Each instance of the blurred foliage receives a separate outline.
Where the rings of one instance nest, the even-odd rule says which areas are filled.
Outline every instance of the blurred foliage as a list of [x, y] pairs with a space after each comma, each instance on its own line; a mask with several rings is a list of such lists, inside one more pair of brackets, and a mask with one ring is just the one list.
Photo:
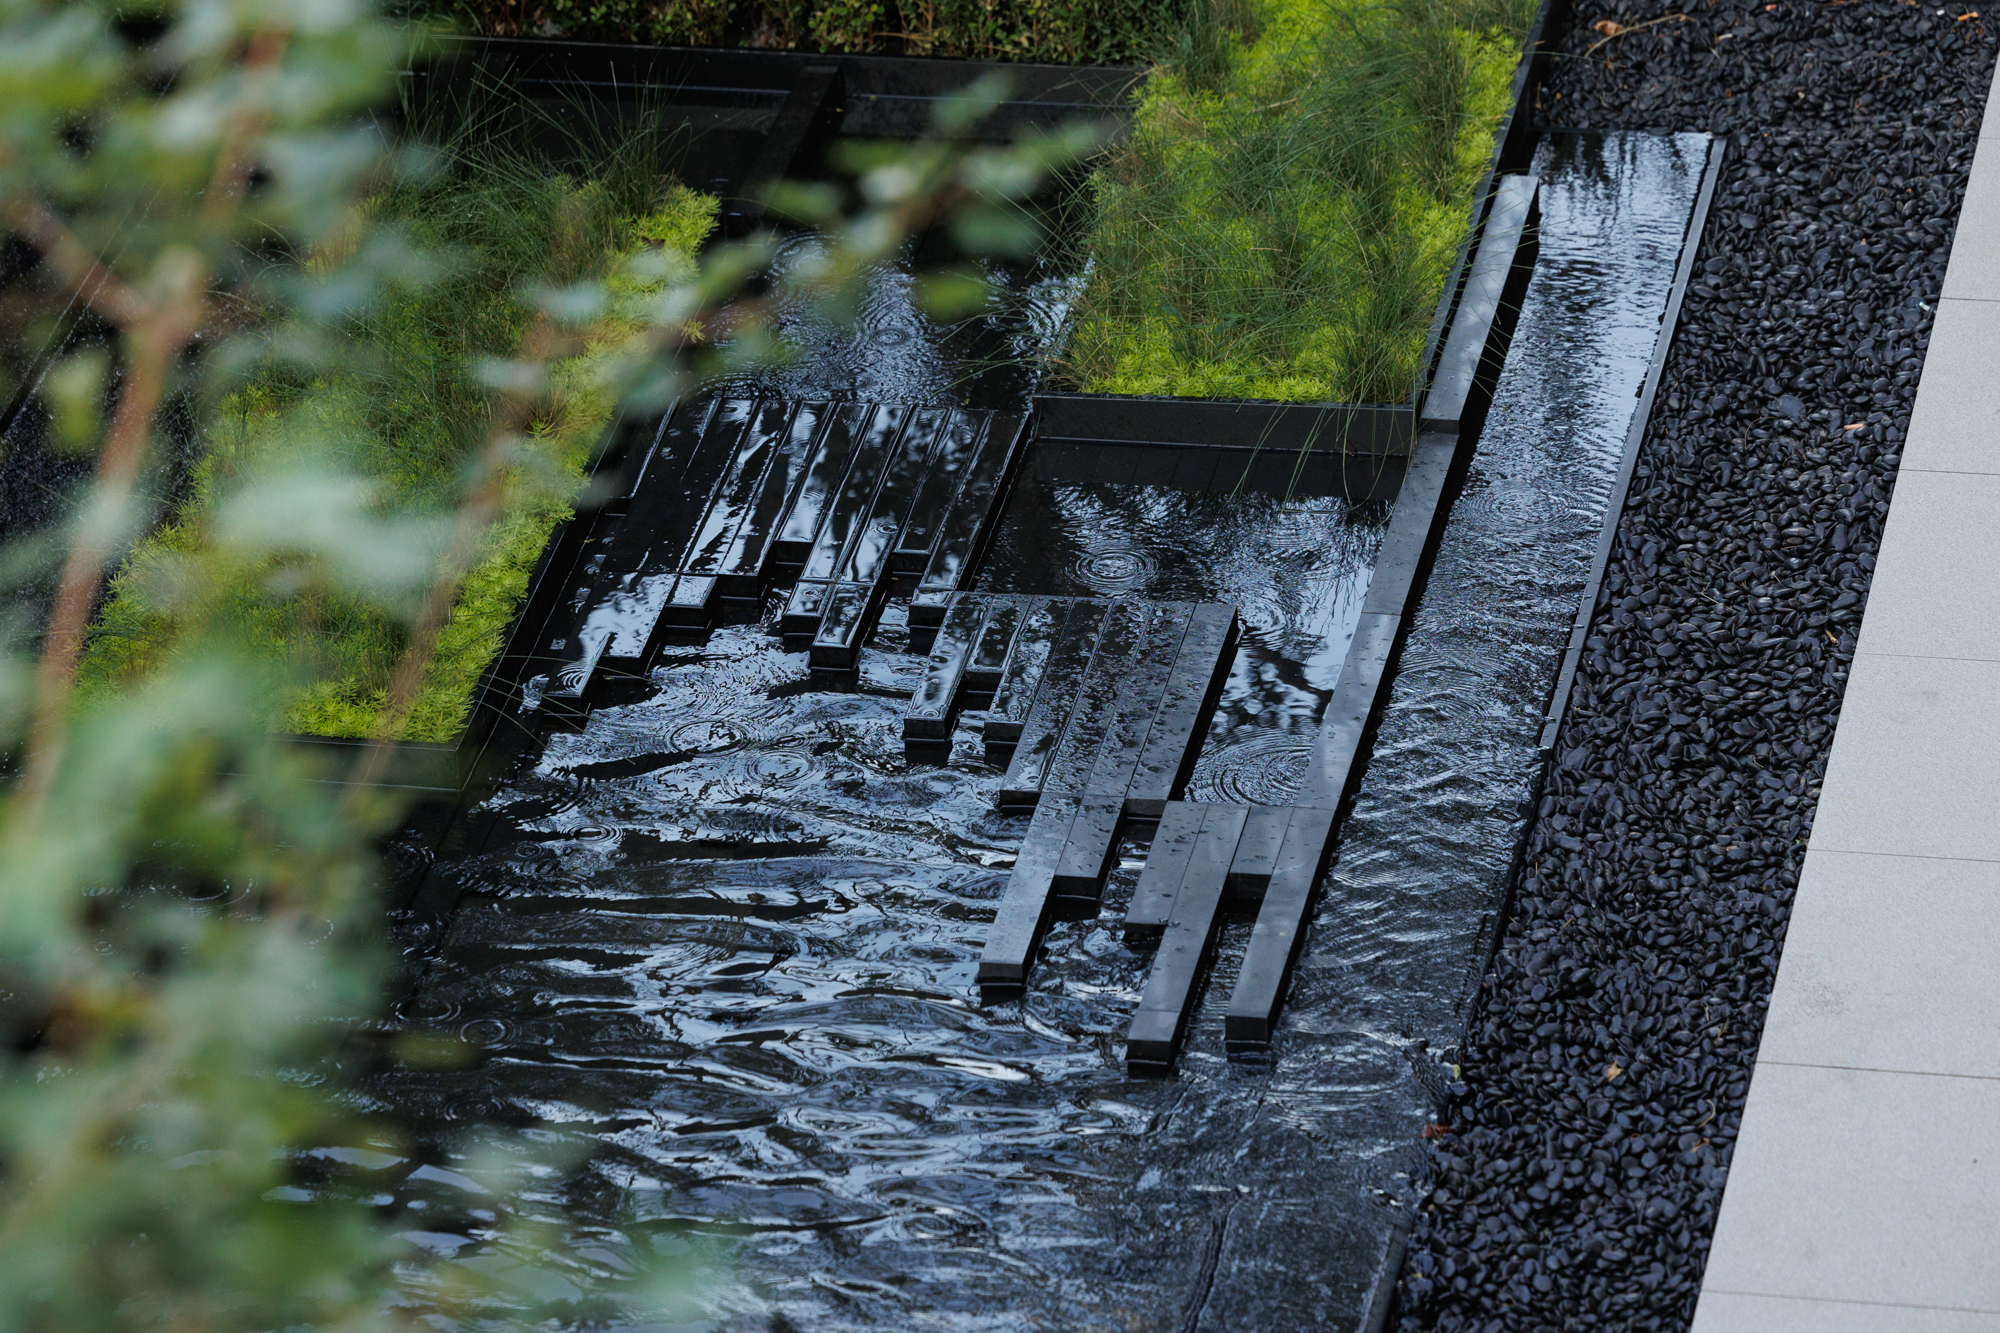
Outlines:
[[[453, 275], [478, 271], [482, 227], [506, 231], [504, 209], [443, 217], [422, 202], [459, 188], [445, 153], [385, 139], [372, 112], [389, 100], [410, 39], [354, 0], [185, 0], [135, 17], [121, 2], [0, 0], [0, 216], [41, 258], [39, 279], [16, 285], [4, 330], [20, 363], [40, 356], [77, 300], [114, 336], [63, 352], [43, 383], [61, 442], [92, 469], [63, 519], [0, 552], [10, 574], [39, 573], [50, 595], [5, 610], [0, 690], [0, 1333], [408, 1328], [543, 1320], [546, 1310], [493, 1304], [496, 1266], [526, 1266], [560, 1220], [516, 1226], [494, 1212], [504, 1254], [448, 1258], [368, 1184], [407, 1150], [396, 1127], [362, 1119], [340, 1073], [354, 1064], [463, 1059], [462, 1043], [380, 1027], [386, 958], [374, 845], [405, 813], [378, 779], [450, 636], [453, 611], [521, 521], [571, 504], [590, 423], [621, 403], [658, 408], [703, 374], [779, 353], [765, 315], [784, 303], [850, 311], [865, 277], [933, 225], [1005, 235], [1043, 167], [1073, 158], [1083, 142], [1059, 135], [999, 150], [926, 143], [864, 175], [858, 215], [806, 190], [791, 202], [825, 233], [813, 259], [733, 300], [774, 251], [767, 234], [687, 258], [705, 211], [656, 180], [642, 212], [586, 181], [547, 179], [517, 205], [577, 245], [555, 245], [530, 268], [494, 259], [504, 337], [452, 339], [413, 303], [456, 300]], [[272, 624], [302, 624], [326, 606], [391, 627], [398, 654], [371, 714], [375, 739], [342, 771], [269, 730], [288, 702], [337, 689], [346, 666], [334, 652], [272, 651]], [[92, 616], [121, 569], [120, 600], [143, 582], [148, 611], [175, 619], [170, 650], [76, 688]], [[213, 446], [180, 515], [139, 561], [176, 414]], [[673, 1273], [620, 1275], [599, 1314], [671, 1319], [680, 1280]], [[495, 1131], [504, 1153], [547, 1199], [565, 1164], [537, 1159], [539, 1138]], [[446, 395], [471, 427], [428, 444], [410, 423], [433, 410], [404, 397]], [[943, 126], [991, 107], [998, 89], [988, 84], [942, 109]]]
[[[1141, 64], [1150, 62], [1161, 39], [1177, 28], [1177, 0], [872, 0], [402, 0], [402, 13], [451, 25], [468, 34], [510, 37], [535, 36], [673, 45], [732, 46], [1064, 63]], [[1178, 0], [1180, 6], [1204, 0]]]
[[1167, 48], [1167, 63], [1143, 88], [1132, 134], [1092, 180], [1091, 217], [1079, 227], [1093, 269], [1066, 352], [1066, 376], [1091, 391], [1298, 400], [1401, 401], [1412, 392], [1424, 341], [1505, 112], [1533, 0], [1195, 0]]
[[[304, 382], [289, 367], [271, 368], [220, 405], [175, 518], [139, 545], [115, 579], [82, 661], [79, 684], [90, 695], [150, 671], [193, 624], [221, 617], [242, 628], [255, 654], [278, 660], [301, 658], [309, 681], [281, 702], [274, 725], [294, 733], [341, 737], [374, 735], [395, 664], [405, 646], [400, 620], [363, 600], [319, 589], [308, 595], [270, 595], [274, 556], [243, 565], [211, 533], [245, 469], [302, 444], [300, 430], [337, 437], [391, 505], [434, 514], [450, 510], [459, 472], [480, 443], [487, 391], [473, 372], [483, 358], [509, 355], [533, 321], [523, 284], [558, 285], [604, 273], [647, 252], [667, 262], [657, 277], [624, 286], [627, 300], [648, 297], [693, 273], [693, 256], [713, 228], [717, 202], [658, 176], [658, 122], [633, 130], [602, 152], [577, 144], [599, 169], [581, 183], [483, 122], [442, 127], [443, 159], [424, 179], [398, 182], [362, 205], [372, 222], [391, 225], [446, 264], [426, 281], [391, 283], [371, 308], [348, 322], [342, 363]], [[505, 634], [549, 535], [574, 512], [560, 492], [536, 485], [507, 505], [459, 590], [398, 737], [416, 741], [452, 743], [464, 728], [479, 678], [503, 647]], [[524, 427], [566, 484], [579, 484], [615, 403], [592, 373], [591, 357], [635, 331], [630, 312], [607, 312], [582, 335], [584, 351], [559, 365]], [[185, 596], [187, 567], [206, 560], [199, 603]]]

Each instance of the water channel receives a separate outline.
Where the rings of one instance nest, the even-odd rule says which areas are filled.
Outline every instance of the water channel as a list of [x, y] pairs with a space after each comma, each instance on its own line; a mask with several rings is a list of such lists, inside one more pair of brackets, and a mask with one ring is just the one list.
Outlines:
[[[402, 1022], [461, 1035], [481, 1053], [471, 1067], [393, 1070], [370, 1081], [368, 1107], [411, 1129], [414, 1149], [377, 1168], [381, 1203], [404, 1220], [408, 1241], [494, 1283], [495, 1303], [570, 1325], [618, 1323], [618, 1310], [583, 1297], [659, 1259], [685, 1263], [686, 1330], [1283, 1329], [1351, 1325], [1373, 1289], [1384, 1237], [1414, 1200], [1408, 1178], [1483, 965], [1537, 766], [1536, 729], [1586, 575], [1708, 149], [1704, 136], [1554, 137], [1540, 148], [1541, 250], [1489, 421], [1462, 483], [1268, 1063], [1231, 1063], [1221, 1049], [1221, 1015], [1248, 924], [1234, 923], [1176, 1077], [1128, 1078], [1119, 1047], [1147, 967], [1117, 928], [1146, 849], [1128, 841], [1098, 919], [1058, 924], [1025, 999], [982, 1008], [973, 971], [1027, 819], [1000, 815], [971, 717], [945, 764], [911, 763], [900, 745], [900, 709], [923, 668], [893, 601], [850, 689], [828, 690], [758, 624], [727, 625], [664, 656], [637, 697], [600, 708], [578, 734], [555, 734], [490, 796], [491, 837], [436, 868], [461, 894], [443, 931], [421, 949]], [[1244, 636], [1190, 791], [1191, 799], [1279, 802], [1291, 794], [1340, 669], [1387, 511], [1377, 506], [1050, 479], [1029, 458], [980, 579], [984, 591], [1226, 600], [1242, 608]], [[1020, 365], [954, 362], [952, 338], [910, 308], [903, 276], [885, 272], [855, 331], [822, 330], [815, 355], [770, 381], [795, 394], [998, 406], [1033, 389]], [[1029, 351], [1060, 322], [1064, 275], [1026, 273], [979, 344]], [[548, 1234], [507, 1232], [507, 1218], [545, 1218]]]

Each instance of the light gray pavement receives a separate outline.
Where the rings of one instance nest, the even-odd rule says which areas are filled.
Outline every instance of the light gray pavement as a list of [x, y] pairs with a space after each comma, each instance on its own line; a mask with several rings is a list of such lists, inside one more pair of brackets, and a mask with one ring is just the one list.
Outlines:
[[2000, 1333], [2000, 96], [1990, 97], [1772, 998], [1693, 1327], [1700, 1333]]

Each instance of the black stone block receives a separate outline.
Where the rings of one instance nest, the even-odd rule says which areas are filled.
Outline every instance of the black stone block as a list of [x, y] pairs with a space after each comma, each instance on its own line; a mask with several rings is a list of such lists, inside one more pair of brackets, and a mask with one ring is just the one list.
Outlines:
[[1091, 794], [1084, 797], [1071, 827], [1054, 876], [1052, 890], [1058, 898], [1070, 901], [1072, 911], [1079, 904], [1088, 905], [1092, 911], [1101, 899], [1104, 885], [1114, 857], [1123, 813], [1123, 801], [1120, 795]]
[[1225, 1019], [1225, 1039], [1230, 1051], [1261, 1050], [1270, 1044], [1313, 894], [1328, 857], [1334, 813], [1333, 809], [1294, 808], [1249, 944]]
[[1104, 616], [1105, 602], [1078, 601], [1053, 640], [1038, 689], [996, 800], [1001, 807], [1034, 805], [1042, 794], [1043, 786], [1074, 711]]
[[1127, 811], [1138, 818], [1157, 818], [1167, 803], [1183, 789], [1197, 759], [1206, 722], [1229, 672], [1238, 625], [1234, 606], [1207, 602], [1194, 610], [1144, 743], [1127, 794]]
[[855, 667], [863, 641], [873, 624], [874, 614], [879, 607], [879, 588], [864, 583], [841, 583], [833, 586], [827, 597], [823, 618], [809, 647], [809, 667], [814, 670], [845, 671]]
[[1180, 884], [1128, 1035], [1127, 1064], [1138, 1073], [1170, 1068], [1198, 996], [1201, 977], [1210, 963], [1221, 919], [1227, 876], [1249, 811], [1247, 806], [1211, 805], [1205, 808], [1202, 826]]
[[958, 709], [968, 658], [988, 615], [988, 605], [980, 598], [959, 594], [935, 637], [924, 673], [904, 713], [902, 727], [905, 742], [941, 742], [949, 739]]
[[1025, 614], [1016, 634], [982, 728], [989, 763], [996, 759], [996, 750], [1017, 745], [1032, 711], [1052, 648], [1070, 617], [1084, 604], [1072, 599], [1054, 599], [1039, 604]]
[[1292, 807], [1261, 807], [1252, 807], [1228, 874], [1228, 888], [1233, 901], [1253, 905], [1261, 902], [1269, 884], [1292, 813]]
[[1173, 901], [1194, 850], [1207, 808], [1199, 803], [1169, 802], [1161, 815], [1124, 922], [1124, 936], [1130, 942], [1156, 941], [1164, 930], [1171, 913]]
[[1048, 917], [1054, 874], [1078, 811], [1078, 801], [1053, 795], [1037, 807], [1004, 893], [978, 967], [977, 980], [986, 999], [1001, 998], [1021, 990]]

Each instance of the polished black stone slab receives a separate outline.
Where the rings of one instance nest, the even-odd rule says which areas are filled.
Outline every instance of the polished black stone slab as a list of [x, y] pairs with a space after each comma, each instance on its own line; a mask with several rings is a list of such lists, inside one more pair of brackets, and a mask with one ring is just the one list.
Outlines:
[[966, 467], [939, 529], [939, 535], [911, 601], [909, 616], [912, 626], [932, 627], [941, 621], [943, 601], [951, 592], [965, 589], [998, 523], [999, 501], [1025, 450], [1027, 419], [1023, 413], [995, 412], [977, 439], [975, 452]]
[[1053, 878], [1052, 891], [1059, 902], [1059, 909], [1073, 914], [1094, 915], [1103, 893], [1104, 883], [1113, 861], [1124, 813], [1122, 793], [1088, 793], [1083, 796], [1076, 819], [1072, 823]]
[[1013, 638], [981, 728], [988, 762], [1005, 761], [1012, 755], [1031, 713], [1053, 646], [1071, 616], [1082, 613], [1083, 604], [1074, 599], [1047, 599], [1025, 612]]
[[1259, 904], [1267, 891], [1292, 814], [1292, 807], [1253, 806], [1228, 873], [1228, 886], [1233, 903], [1249, 905]]
[[949, 608], [932, 646], [924, 675], [903, 715], [902, 732], [906, 746], [914, 742], [931, 745], [949, 739], [958, 710], [970, 657], [993, 615], [1002, 610], [974, 597], [960, 595]]
[[1193, 609], [1155, 713], [1140, 749], [1127, 790], [1127, 811], [1137, 818], [1157, 818], [1168, 802], [1183, 789], [1199, 757], [1200, 738], [1226, 680], [1234, 654], [1238, 628], [1236, 608], [1223, 603], [1204, 603]]
[[1151, 1072], [1170, 1068], [1198, 994], [1200, 981], [1211, 960], [1221, 920], [1228, 873], [1249, 812], [1248, 806], [1209, 804], [1180, 883], [1128, 1033], [1126, 1063], [1137, 1072]]
[[1002, 807], [1033, 806], [1039, 801], [1045, 780], [1063, 738], [1098, 640], [1106, 604], [1078, 601], [1052, 639], [1039, 684], [996, 799]]
[[985, 999], [1004, 998], [1021, 990], [1048, 919], [1054, 876], [1081, 802], [1072, 797], [1053, 795], [1038, 805], [1022, 843], [979, 963], [976, 977]]
[[1302, 936], [1307, 909], [1331, 851], [1334, 812], [1328, 808], [1294, 808], [1270, 878], [1225, 1020], [1225, 1041], [1232, 1050], [1259, 1049], [1269, 1044]]
[[1209, 807], [1199, 802], [1168, 802], [1159, 818], [1142, 871], [1124, 917], [1123, 932], [1128, 942], [1152, 942], [1164, 931], [1171, 913], [1173, 901], [1186, 870]]
[[1014, 653], [1017, 633], [1047, 599], [1007, 596], [990, 598], [988, 614], [966, 658], [962, 686], [968, 694], [991, 696], [997, 691]]

